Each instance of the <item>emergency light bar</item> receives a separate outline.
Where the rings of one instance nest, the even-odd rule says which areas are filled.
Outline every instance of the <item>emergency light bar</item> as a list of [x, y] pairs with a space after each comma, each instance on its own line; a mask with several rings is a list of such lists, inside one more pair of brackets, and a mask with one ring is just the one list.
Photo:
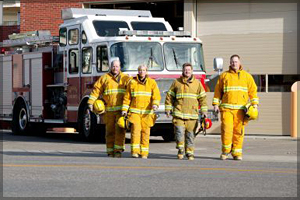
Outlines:
[[150, 31], [132, 30], [120, 30], [119, 33], [120, 36], [155, 36], [168, 37], [172, 36], [183, 37], [191, 37], [191, 35], [189, 31]]

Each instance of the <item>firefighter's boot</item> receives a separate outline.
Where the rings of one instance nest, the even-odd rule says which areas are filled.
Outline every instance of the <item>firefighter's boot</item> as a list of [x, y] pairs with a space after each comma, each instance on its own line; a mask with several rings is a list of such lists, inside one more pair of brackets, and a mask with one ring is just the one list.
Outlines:
[[133, 153], [131, 156], [134, 158], [138, 158], [140, 156], [136, 153]]
[[194, 155], [189, 155], [188, 158], [188, 160], [194, 160]]
[[221, 161], [222, 160], [224, 160], [228, 159], [228, 153], [222, 153], [220, 156]]
[[116, 151], [114, 154], [114, 157], [117, 158], [121, 158], [122, 157], [122, 153], [120, 151]]
[[233, 159], [239, 161], [243, 160], [242, 159], [242, 156], [234, 156]]
[[178, 152], [177, 156], [178, 158], [178, 159], [182, 160], [184, 157], [184, 150], [183, 149], [179, 149]]

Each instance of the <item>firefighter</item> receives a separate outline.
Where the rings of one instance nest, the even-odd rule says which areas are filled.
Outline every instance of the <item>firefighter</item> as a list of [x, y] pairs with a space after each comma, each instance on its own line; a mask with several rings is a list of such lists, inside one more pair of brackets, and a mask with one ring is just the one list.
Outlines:
[[94, 85], [94, 87], [89, 97], [88, 103], [91, 110], [93, 110], [93, 104], [100, 96], [105, 103], [104, 121], [106, 128], [106, 143], [107, 153], [109, 157], [121, 157], [122, 153], [125, 149], [125, 129], [120, 128], [117, 124], [118, 119], [121, 117], [121, 110], [123, 98], [126, 90], [126, 86], [130, 78], [128, 75], [124, 74], [120, 71], [120, 60], [112, 60], [110, 71], [106, 74], [100, 77]]
[[159, 89], [157, 85], [156, 81], [148, 77], [147, 72], [148, 68], [144, 65], [140, 65], [138, 68], [138, 75], [132, 79], [128, 85], [124, 98], [123, 102], [122, 111], [122, 116], [127, 116], [130, 123], [132, 124], [131, 129], [131, 153], [132, 157], [137, 158], [141, 155], [141, 158], [147, 159], [149, 152], [149, 146], [150, 128], [154, 125], [156, 118], [154, 111], [158, 110], [160, 100], [161, 98]]
[[194, 160], [194, 141], [195, 133], [199, 116], [199, 107], [201, 106], [200, 112], [203, 116], [207, 117], [207, 110], [206, 93], [200, 81], [195, 78], [193, 74], [193, 66], [189, 63], [184, 63], [182, 69], [182, 76], [174, 81], [171, 86], [167, 93], [165, 103], [165, 111], [168, 118], [172, 113], [173, 119], [174, 129], [176, 140], [176, 147], [178, 150], [178, 159], [183, 159], [185, 154], [189, 160]]
[[249, 100], [256, 110], [259, 102], [257, 95], [257, 87], [252, 76], [248, 72], [244, 71], [240, 62], [240, 57], [237, 55], [232, 55], [230, 58], [230, 63], [229, 70], [221, 74], [215, 88], [214, 96], [213, 101], [214, 111], [218, 113], [220, 110], [221, 114], [221, 130], [222, 152], [220, 159], [225, 160], [228, 158], [228, 154], [232, 154], [234, 160], [242, 160], [242, 151], [244, 135], [244, 126], [246, 125], [245, 114], [244, 109]]

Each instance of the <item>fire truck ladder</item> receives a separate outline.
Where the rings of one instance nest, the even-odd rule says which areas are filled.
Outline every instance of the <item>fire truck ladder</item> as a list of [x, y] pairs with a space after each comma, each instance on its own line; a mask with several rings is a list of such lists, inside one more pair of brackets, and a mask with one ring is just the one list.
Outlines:
[[57, 42], [58, 42], [59, 38], [57, 37], [51, 36], [50, 31], [32, 31], [34, 32], [30, 32], [18, 34], [9, 35], [10, 40], [4, 40], [2, 44], [2, 47], [14, 47], [31, 46], [35, 46], [44, 45], [48, 43]]

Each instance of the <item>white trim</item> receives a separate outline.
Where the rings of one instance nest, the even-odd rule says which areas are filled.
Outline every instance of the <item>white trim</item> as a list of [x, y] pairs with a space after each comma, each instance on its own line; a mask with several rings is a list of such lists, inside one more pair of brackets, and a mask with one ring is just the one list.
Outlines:
[[67, 106], [67, 110], [70, 111], [78, 111], [78, 106]]

